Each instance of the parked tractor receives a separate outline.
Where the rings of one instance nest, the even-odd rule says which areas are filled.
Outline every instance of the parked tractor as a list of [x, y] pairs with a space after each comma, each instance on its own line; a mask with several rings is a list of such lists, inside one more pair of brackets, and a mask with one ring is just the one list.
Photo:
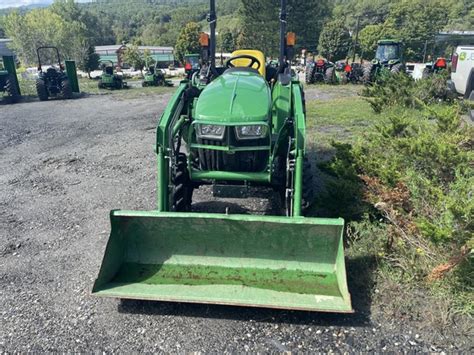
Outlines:
[[187, 78], [190, 79], [194, 73], [199, 72], [200, 68], [201, 68], [200, 63], [200, 55], [198, 54], [187, 54], [184, 56], [185, 68], [185, 73]]
[[128, 88], [127, 82], [123, 81], [123, 76], [118, 74], [115, 70], [113, 62], [108, 60], [104, 60], [99, 63], [102, 69], [102, 73], [99, 80], [98, 85], [98, 89], [121, 89]]
[[428, 62], [423, 70], [422, 74], [422, 78], [427, 78], [434, 74], [439, 73], [448, 69], [448, 64], [447, 59], [443, 57], [439, 57], [434, 61]]
[[19, 101], [21, 97], [17, 85], [16, 77], [12, 74], [5, 68], [3, 59], [0, 58], [0, 92], [2, 92], [7, 102], [11, 103], [15, 103]]
[[147, 66], [147, 67], [146, 71], [144, 75], [144, 79], [142, 82], [142, 87], [155, 86], [161, 86], [172, 87], [173, 83], [165, 78], [165, 73], [161, 69], [157, 67], [157, 62], [154, 63], [156, 64]]
[[356, 84], [361, 82], [362, 76], [362, 67], [360, 63], [352, 63], [350, 64], [346, 61], [342, 60], [335, 63], [336, 73], [340, 83], [343, 84], [351, 83]]
[[[71, 84], [65, 70], [64, 66], [61, 62], [59, 51], [57, 47], [47, 46], [37, 48], [38, 70], [38, 77], [36, 80], [36, 89], [38, 97], [42, 101], [48, 100], [48, 98], [53, 97], [61, 99], [72, 99], [73, 96]], [[45, 70], [44, 70], [43, 66], [45, 62], [53, 63], [54, 60], [57, 60]]]
[[335, 64], [323, 58], [320, 58], [312, 61], [308, 61], [306, 68], [305, 76], [305, 80], [307, 84], [311, 84], [320, 82], [323, 83], [332, 84], [337, 81], [335, 74]]
[[[332, 219], [303, 217], [303, 213], [313, 200], [312, 174], [307, 152], [303, 87], [289, 65], [294, 55], [295, 33], [286, 33], [286, 0], [281, 0], [279, 64], [273, 75], [268, 75], [264, 54], [257, 50], [235, 50], [223, 67], [216, 67], [216, 25], [215, 0], [210, 0], [210, 35], [202, 33], [200, 39], [202, 68], [198, 74], [182, 82], [158, 121], [156, 147], [158, 164], [157, 209], [153, 211], [111, 211], [112, 229], [99, 274], [92, 291], [96, 296], [197, 303], [206, 303], [335, 312], [352, 312], [350, 297], [347, 289], [342, 236], [344, 221], [339, 218]], [[232, 214], [228, 208], [220, 213], [193, 212], [193, 191], [206, 186], [211, 187], [215, 196], [248, 196], [248, 189], [273, 189], [275, 194], [281, 197], [284, 216]]]
[[403, 58], [403, 53], [402, 44], [400, 41], [388, 39], [389, 40], [382, 40], [378, 41], [378, 46], [376, 52], [375, 57], [372, 61], [365, 64], [362, 69], [362, 79], [363, 83], [368, 84], [378, 80], [381, 75], [385, 75], [394, 74], [405, 71], [405, 66]]

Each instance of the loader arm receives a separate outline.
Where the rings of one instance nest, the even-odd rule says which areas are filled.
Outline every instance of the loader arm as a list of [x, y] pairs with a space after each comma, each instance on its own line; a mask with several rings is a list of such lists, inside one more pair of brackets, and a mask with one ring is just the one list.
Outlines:
[[178, 128], [174, 126], [185, 123], [179, 119], [185, 107], [185, 101], [184, 94], [188, 86], [186, 81], [182, 81], [168, 104], [165, 110], [159, 119], [156, 134], [157, 139], [155, 151], [157, 155], [158, 178], [157, 185], [157, 211], [169, 211], [169, 204], [168, 187], [170, 176], [170, 159], [172, 159], [173, 153], [171, 148], [172, 146], [173, 133]]
[[303, 174], [303, 160], [305, 152], [305, 133], [306, 129], [302, 93], [299, 83], [293, 83], [292, 88], [292, 112], [294, 119], [295, 140], [294, 144], [295, 156], [295, 172], [294, 189], [293, 216], [301, 216], [302, 212], [301, 208], [302, 204]]

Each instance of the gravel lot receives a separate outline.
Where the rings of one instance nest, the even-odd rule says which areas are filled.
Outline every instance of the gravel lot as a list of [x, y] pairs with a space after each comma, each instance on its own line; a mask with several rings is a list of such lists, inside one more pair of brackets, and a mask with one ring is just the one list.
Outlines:
[[[90, 296], [91, 287], [98, 271], [109, 232], [109, 209], [131, 209], [148, 210], [154, 208], [156, 167], [154, 154], [155, 122], [172, 94], [154, 95], [125, 100], [123, 96], [113, 94], [88, 96], [69, 101], [27, 102], [0, 107], [0, 351], [123, 351], [213, 351], [217, 352], [266, 351], [322, 351], [391, 350], [448, 351], [473, 349], [467, 334], [457, 337], [433, 337], [433, 332], [410, 322], [410, 317], [395, 319], [386, 317], [379, 306], [374, 306], [364, 290], [353, 290], [354, 303], [357, 311], [354, 315], [338, 315], [232, 307], [98, 299]], [[231, 207], [231, 211], [249, 210], [253, 213], [267, 213], [272, 207], [268, 201], [256, 198]], [[196, 203], [195, 210], [223, 210], [226, 203]], [[206, 190], [196, 193], [196, 201], [205, 200]], [[307, 97], [322, 97], [313, 91]]]

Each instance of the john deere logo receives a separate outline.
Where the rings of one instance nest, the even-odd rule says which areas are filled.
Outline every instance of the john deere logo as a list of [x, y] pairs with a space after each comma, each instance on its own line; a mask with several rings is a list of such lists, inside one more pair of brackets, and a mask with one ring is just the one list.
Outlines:
[[462, 60], [466, 60], [467, 54], [466, 52], [461, 52], [459, 56], [459, 60], [464, 61]]

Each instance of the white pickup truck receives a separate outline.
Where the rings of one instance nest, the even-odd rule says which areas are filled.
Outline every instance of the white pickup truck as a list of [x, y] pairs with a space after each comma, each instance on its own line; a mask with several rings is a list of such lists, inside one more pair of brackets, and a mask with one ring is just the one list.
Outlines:
[[467, 45], [465, 46], [457, 46], [456, 50], [452, 57], [451, 68], [451, 79], [448, 85], [452, 90], [467, 99], [469, 98], [474, 90], [474, 45]]

